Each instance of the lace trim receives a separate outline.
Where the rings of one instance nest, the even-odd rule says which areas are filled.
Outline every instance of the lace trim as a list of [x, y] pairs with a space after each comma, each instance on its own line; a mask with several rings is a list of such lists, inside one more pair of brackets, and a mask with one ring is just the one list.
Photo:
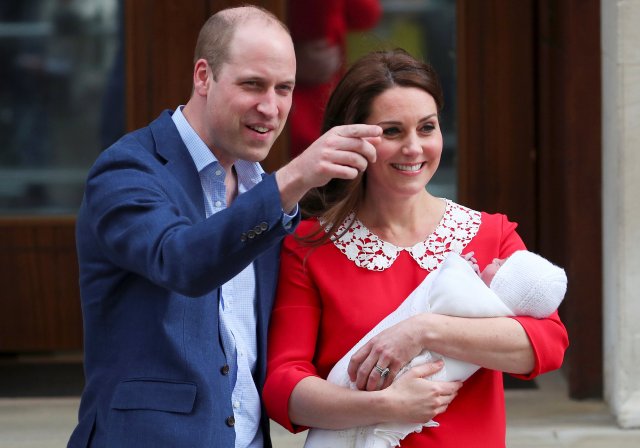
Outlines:
[[434, 231], [427, 239], [416, 244], [411, 247], [399, 247], [382, 240], [376, 235], [372, 233], [351, 213], [336, 231], [341, 234], [352, 220], [354, 224], [343, 236], [333, 242], [337, 248], [359, 267], [375, 271], [381, 271], [389, 268], [402, 251], [407, 251], [420, 267], [429, 271], [434, 271], [451, 251], [460, 254], [477, 233], [481, 222], [481, 213], [447, 200], [443, 217]]

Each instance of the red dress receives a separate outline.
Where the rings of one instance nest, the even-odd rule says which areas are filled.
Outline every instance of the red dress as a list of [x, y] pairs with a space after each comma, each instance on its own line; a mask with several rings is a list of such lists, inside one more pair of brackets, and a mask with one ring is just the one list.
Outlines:
[[[427, 250], [424, 257], [420, 248], [411, 255], [406, 249], [390, 256], [398, 256], [384, 270], [372, 270], [362, 266], [373, 259], [360, 244], [360, 251], [355, 250], [356, 244], [337, 246], [330, 242], [316, 249], [303, 246], [292, 237], [286, 237], [282, 251], [279, 285], [271, 320], [268, 353], [267, 379], [263, 391], [263, 398], [270, 417], [291, 431], [297, 432], [306, 428], [292, 425], [288, 417], [288, 400], [295, 385], [305, 377], [313, 375], [325, 378], [335, 363], [373, 327], [400, 304], [440, 262], [447, 251], [454, 250], [464, 253], [473, 251], [481, 269], [495, 258], [504, 258], [519, 249], [524, 249], [524, 244], [515, 231], [516, 224], [509, 222], [504, 215], [479, 213], [450, 202], [442, 222], [424, 244]], [[425, 428], [420, 434], [412, 434], [402, 441], [401, 447], [483, 447], [504, 447], [506, 427], [502, 373], [482, 368], [469, 378], [445, 413], [437, 416], [438, 428]], [[517, 317], [531, 340], [535, 354], [535, 368], [529, 375], [518, 377], [528, 379], [560, 367], [568, 343], [567, 332], [555, 312], [550, 318], [540, 320], [526, 317]], [[305, 221], [299, 226], [298, 233], [303, 236], [318, 225], [316, 221]], [[389, 252], [385, 249], [373, 268], [388, 264]]]

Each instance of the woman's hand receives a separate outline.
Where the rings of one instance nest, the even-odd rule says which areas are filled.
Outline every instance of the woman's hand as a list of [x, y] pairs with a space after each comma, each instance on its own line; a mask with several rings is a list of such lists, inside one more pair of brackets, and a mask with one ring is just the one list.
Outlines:
[[309, 376], [301, 380], [294, 388], [288, 402], [289, 418], [294, 424], [318, 428], [339, 430], [361, 426], [368, 426], [381, 423], [401, 422], [410, 423], [425, 423], [445, 411], [457, 394], [463, 383], [459, 382], [432, 381], [425, 379], [442, 369], [443, 362], [431, 362], [414, 367], [402, 375], [392, 386], [380, 391], [368, 392], [345, 388], [331, 383], [316, 376]]
[[403, 366], [407, 364], [424, 349], [421, 335], [426, 324], [425, 319], [428, 313], [424, 313], [407, 319], [383, 331], [374, 337], [352, 356], [348, 368], [349, 377], [360, 390], [374, 390], [383, 389], [390, 385]]
[[444, 363], [440, 361], [427, 363], [413, 368], [408, 371], [382, 393], [386, 394], [390, 402], [393, 416], [392, 421], [419, 423], [424, 423], [430, 421], [436, 416], [444, 412], [456, 396], [463, 382], [449, 382], [431, 381], [424, 379], [434, 374], [440, 370]]

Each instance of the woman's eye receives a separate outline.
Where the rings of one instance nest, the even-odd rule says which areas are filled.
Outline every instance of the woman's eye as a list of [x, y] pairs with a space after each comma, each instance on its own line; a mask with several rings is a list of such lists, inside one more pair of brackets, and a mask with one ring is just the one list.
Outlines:
[[427, 132], [427, 133], [431, 132], [436, 129], [435, 125], [431, 123], [428, 123], [422, 126], [422, 132]]
[[383, 130], [383, 134], [386, 136], [393, 136], [399, 134], [400, 130], [398, 128], [394, 127], [390, 127]]

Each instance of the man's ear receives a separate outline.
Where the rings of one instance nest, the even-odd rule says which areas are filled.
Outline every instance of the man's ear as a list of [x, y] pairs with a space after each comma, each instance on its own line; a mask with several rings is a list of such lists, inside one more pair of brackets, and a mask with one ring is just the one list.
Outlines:
[[209, 86], [209, 84], [212, 80], [212, 73], [210, 67], [205, 59], [200, 59], [196, 61], [194, 67], [193, 80], [194, 90], [194, 94], [202, 96], [206, 96]]

